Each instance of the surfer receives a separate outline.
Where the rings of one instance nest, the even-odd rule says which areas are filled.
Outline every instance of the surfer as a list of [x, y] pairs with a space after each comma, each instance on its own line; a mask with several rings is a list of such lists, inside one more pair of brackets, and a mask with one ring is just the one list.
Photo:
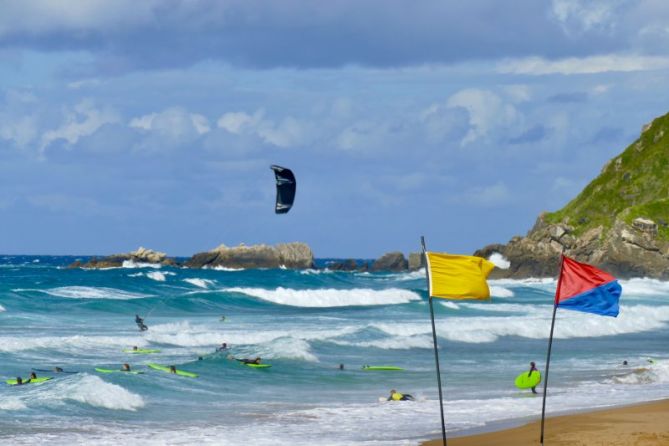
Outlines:
[[61, 367], [55, 366], [57, 367], [54, 367], [53, 371], [56, 373], [63, 373], [64, 371]]
[[29, 382], [27, 381], [24, 383], [23, 379], [20, 377], [16, 377], [16, 385], [22, 385], [26, 383]]
[[223, 342], [220, 347], [216, 348], [216, 352], [222, 352], [227, 350], [228, 348], [227, 343]]
[[34, 371], [32, 372], [31, 373], [29, 379], [29, 380], [36, 379], [37, 377], [36, 373]]
[[131, 371], [131, 367], [130, 366], [128, 363], [124, 363], [122, 366], [121, 371], [127, 372]]
[[254, 358], [256, 359], [246, 359], [248, 358], [242, 359], [236, 359], [236, 360], [245, 364], [261, 364], [261, 358], [259, 357]]
[[220, 320], [222, 322], [224, 322], [226, 320], [226, 316], [225, 315], [221, 315]]
[[174, 365], [170, 365], [172, 366], [169, 366], [169, 372], [173, 374], [176, 374], [177, 372], [176, 367]]
[[140, 330], [140, 331], [144, 331], [148, 330], [148, 326], [144, 324], [144, 320], [140, 316], [136, 314], [135, 318], [135, 322]]
[[412, 395], [408, 394], [403, 394], [398, 392], [394, 389], [390, 390], [390, 395], [387, 399], [387, 401], [414, 401], [415, 399]]
[[[535, 362], [531, 362], [530, 365], [531, 366], [529, 371], [528, 373], [528, 377], [531, 376], [532, 372], [537, 371], [538, 373], [538, 369], [536, 367]], [[533, 386], [531, 389], [532, 393], [537, 394], [536, 387], [537, 386]]]
[[138, 351], [138, 347], [137, 346], [133, 346], [132, 349], [134, 351]]
[[339, 364], [338, 369], [340, 370], [344, 370], [344, 364]]

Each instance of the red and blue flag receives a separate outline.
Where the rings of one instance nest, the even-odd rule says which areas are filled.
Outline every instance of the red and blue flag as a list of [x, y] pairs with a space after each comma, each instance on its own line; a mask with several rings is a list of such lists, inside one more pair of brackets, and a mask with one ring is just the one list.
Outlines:
[[562, 266], [555, 298], [555, 304], [562, 308], [615, 317], [619, 314], [619, 299], [623, 290], [615, 277], [590, 265], [578, 262], [566, 256], [562, 256]]

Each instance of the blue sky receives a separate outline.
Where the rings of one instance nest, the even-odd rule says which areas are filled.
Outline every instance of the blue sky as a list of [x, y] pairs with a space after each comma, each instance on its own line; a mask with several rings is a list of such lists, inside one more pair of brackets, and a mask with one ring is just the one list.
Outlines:
[[[0, 253], [67, 254], [101, 254], [129, 251], [141, 245], [180, 256], [225, 245], [305, 241], [319, 257], [376, 257], [390, 250], [419, 251], [419, 237], [424, 234], [430, 249], [464, 253], [526, 233], [541, 211], [561, 208], [598, 174], [603, 165], [637, 137], [643, 124], [669, 111], [669, 3], [663, 0], [517, 0], [511, 4], [494, 0], [339, 0], [330, 2], [247, 0], [73, 0], [11, 1], [0, 2]], [[299, 184], [295, 206], [288, 215], [273, 214], [274, 186], [270, 163], [293, 168]]]

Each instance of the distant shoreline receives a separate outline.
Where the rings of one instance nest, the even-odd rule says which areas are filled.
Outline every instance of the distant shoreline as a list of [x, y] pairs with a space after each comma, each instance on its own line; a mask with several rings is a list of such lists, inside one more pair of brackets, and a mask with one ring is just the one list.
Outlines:
[[[611, 446], [665, 446], [669, 444], [669, 399], [569, 414], [547, 418], [545, 424], [545, 443], [551, 446], [592, 446], [605, 444]], [[458, 437], [448, 438], [448, 445], [453, 446], [515, 446], [539, 444], [540, 428], [540, 420], [535, 420], [521, 426]], [[421, 446], [442, 446], [441, 438], [421, 443]], [[514, 425], [513, 420], [509, 420], [509, 424]]]

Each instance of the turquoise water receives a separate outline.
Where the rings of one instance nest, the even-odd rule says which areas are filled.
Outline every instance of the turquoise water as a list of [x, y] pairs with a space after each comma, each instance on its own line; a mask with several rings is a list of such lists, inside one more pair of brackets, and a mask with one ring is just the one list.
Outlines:
[[[62, 268], [74, 258], [60, 257], [8, 256], [0, 259], [0, 375], [4, 379], [28, 375], [31, 368], [50, 369], [56, 365], [79, 374], [38, 373], [55, 379], [40, 385], [0, 386], [0, 441], [4, 444], [116, 444], [123, 442], [150, 444], [244, 444], [415, 445], [422, 439], [440, 436], [439, 410], [424, 272], [396, 274], [330, 272], [326, 270], [198, 270], [129, 266], [101, 271]], [[555, 284], [552, 280], [492, 281], [492, 302], [435, 301], [448, 430], [452, 432], [516, 418], [539, 416], [542, 400], [512, 387], [514, 378], [534, 360], [543, 371]], [[547, 408], [548, 414], [669, 397], [669, 283], [646, 279], [623, 281], [622, 314], [616, 319], [560, 310], [556, 328]], [[260, 357], [273, 368], [256, 371], [213, 351], [222, 342], [227, 342], [234, 357]], [[197, 379], [175, 376], [145, 367], [151, 361], [200, 374]], [[417, 402], [399, 403], [380, 401], [393, 388], [415, 395]], [[138, 375], [96, 373], [95, 366], [117, 369], [123, 362], [146, 373]], [[371, 372], [360, 369], [364, 364], [400, 366], [403, 372]], [[122, 351], [133, 346], [162, 350], [156, 355], [133, 355]], [[136, 313], [143, 316], [150, 330], [140, 333], [133, 320]]]

